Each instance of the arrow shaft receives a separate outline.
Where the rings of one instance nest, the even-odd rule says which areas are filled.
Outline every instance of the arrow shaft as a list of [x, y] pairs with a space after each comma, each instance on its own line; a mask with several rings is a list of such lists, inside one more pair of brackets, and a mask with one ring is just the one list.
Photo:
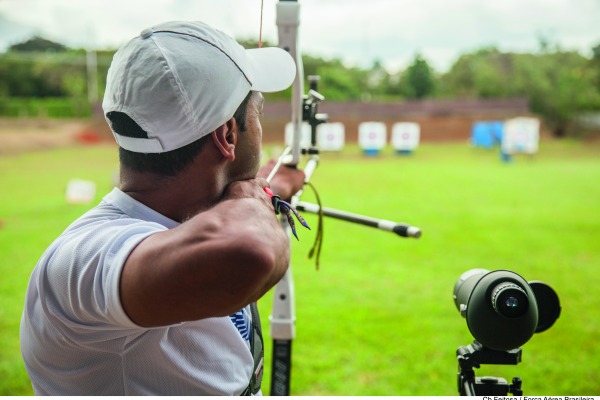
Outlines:
[[421, 235], [421, 229], [408, 224], [395, 222], [362, 215], [325, 207], [320, 207], [316, 204], [300, 201], [296, 206], [297, 210], [317, 214], [321, 211], [324, 216], [330, 217], [371, 227], [396, 233], [400, 236], [405, 237], [419, 238]]

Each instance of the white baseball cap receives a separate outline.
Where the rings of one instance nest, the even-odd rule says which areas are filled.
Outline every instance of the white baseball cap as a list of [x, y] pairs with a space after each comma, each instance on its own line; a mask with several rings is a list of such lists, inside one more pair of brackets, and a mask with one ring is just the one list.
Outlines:
[[[246, 50], [228, 35], [202, 22], [172, 21], [146, 29], [118, 50], [113, 59], [108, 72], [106, 88], [102, 106], [107, 120], [119, 146], [130, 151], [142, 153], [159, 153], [174, 150], [189, 144], [210, 133], [230, 119], [250, 91], [271, 92], [283, 90], [290, 86], [296, 75], [295, 62], [287, 51], [275, 47]], [[125, 113], [139, 125], [148, 135], [143, 138], [126, 136], [115, 130], [107, 116], [112, 111]]]

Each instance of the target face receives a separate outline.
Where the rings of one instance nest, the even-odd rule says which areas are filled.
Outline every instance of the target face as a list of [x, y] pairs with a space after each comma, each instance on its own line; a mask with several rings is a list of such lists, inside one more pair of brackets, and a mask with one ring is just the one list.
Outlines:
[[345, 126], [341, 123], [325, 123], [317, 126], [317, 142], [319, 146], [320, 150], [327, 151], [339, 151], [343, 150], [345, 142]]
[[400, 122], [394, 124], [392, 128], [392, 145], [395, 150], [408, 150], [413, 151], [418, 147], [420, 140], [420, 127], [418, 123], [406, 122]]
[[385, 147], [386, 143], [386, 127], [385, 123], [379, 122], [364, 122], [359, 125], [359, 146], [364, 150], [379, 150]]

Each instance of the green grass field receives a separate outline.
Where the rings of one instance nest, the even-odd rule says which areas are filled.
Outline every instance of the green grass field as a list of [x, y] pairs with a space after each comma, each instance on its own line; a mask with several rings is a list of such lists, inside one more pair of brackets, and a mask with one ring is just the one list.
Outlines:
[[[479, 376], [522, 377], [524, 395], [600, 395], [600, 294], [600, 144], [543, 141], [535, 158], [518, 157], [510, 164], [502, 163], [497, 152], [469, 148], [466, 144], [425, 144], [411, 157], [396, 156], [389, 150], [375, 158], [363, 157], [354, 146], [340, 154], [325, 154], [313, 180], [325, 206], [420, 226], [423, 231], [422, 239], [404, 239], [387, 232], [330, 219], [324, 220], [324, 244], [319, 272], [307, 257], [315, 232], [302, 229], [299, 242], [293, 242], [293, 272], [296, 298], [297, 336], [293, 344], [292, 395], [457, 395], [455, 349], [474, 340], [452, 301], [452, 289], [459, 275], [472, 268], [509, 269], [529, 280], [541, 280], [551, 285], [561, 297], [562, 315], [552, 328], [535, 336], [523, 346], [523, 361], [517, 366], [484, 366], [475, 372]], [[56, 150], [0, 157], [0, 349], [0, 395], [24, 395], [32, 393], [20, 356], [18, 330], [25, 289], [30, 272], [46, 246], [72, 221], [91, 206], [69, 205], [64, 200], [65, 185], [70, 178], [92, 179], [98, 185], [97, 201], [112, 188], [117, 167], [116, 150], [111, 146]], [[270, 293], [260, 303], [266, 333], [272, 298]], [[270, 372], [269, 345], [263, 390], [268, 395]], [[316, 226], [316, 216], [305, 215], [310, 225]], [[304, 200], [315, 200], [308, 189]]]

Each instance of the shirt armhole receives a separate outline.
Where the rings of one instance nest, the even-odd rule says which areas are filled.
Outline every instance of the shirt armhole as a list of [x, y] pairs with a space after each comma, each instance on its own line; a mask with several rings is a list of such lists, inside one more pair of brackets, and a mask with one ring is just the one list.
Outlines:
[[147, 329], [138, 325], [132, 321], [123, 308], [120, 295], [120, 283], [122, 271], [125, 263], [132, 251], [145, 239], [158, 231], [153, 231], [137, 235], [128, 239], [119, 249], [110, 262], [111, 265], [109, 271], [106, 282], [107, 284], [107, 303], [109, 314], [115, 324], [128, 328]]
[[[109, 273], [106, 280], [107, 286], [107, 304], [110, 317], [114, 324], [127, 328], [148, 330], [151, 329], [157, 329], [167, 327], [165, 326], [160, 326], [148, 328], [136, 324], [128, 315], [124, 309], [121, 301], [120, 292], [120, 282], [123, 268], [126, 261], [133, 250], [144, 240], [150, 236], [161, 231], [160, 230], [141, 233], [130, 237], [120, 246], [117, 253], [113, 256]], [[179, 326], [185, 322], [181, 322], [168, 325], [166, 326]]]

